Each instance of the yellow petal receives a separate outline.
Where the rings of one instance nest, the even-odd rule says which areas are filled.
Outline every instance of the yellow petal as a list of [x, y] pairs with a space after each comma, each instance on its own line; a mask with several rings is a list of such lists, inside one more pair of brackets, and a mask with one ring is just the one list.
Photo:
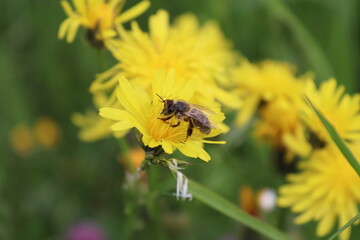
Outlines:
[[68, 28], [67, 42], [69, 43], [73, 42], [74, 39], [77, 32], [79, 25], [80, 27], [80, 22], [78, 21], [72, 21]]
[[202, 148], [201, 149], [199, 153], [199, 158], [207, 162], [211, 160], [211, 158], [209, 154]]
[[141, 139], [145, 146], [148, 146], [152, 139], [152, 137], [148, 135], [143, 133], [142, 139]]
[[335, 222], [335, 216], [330, 212], [324, 216], [319, 223], [316, 230], [316, 234], [321, 237], [322, 236], [323, 236], [330, 232], [333, 227], [333, 226]]
[[154, 43], [159, 50], [162, 46], [163, 46], [167, 39], [169, 34], [169, 16], [167, 12], [163, 10], [159, 10], [156, 15], [151, 16], [149, 21], [150, 23], [150, 31], [151, 37], [154, 41]]
[[204, 143], [215, 144], [226, 144], [226, 141], [215, 141], [205, 140], [206, 139], [200, 141]]
[[86, 5], [85, 0], [73, 0], [73, 2], [75, 6], [76, 11], [82, 15], [84, 15], [86, 10]]
[[166, 153], [170, 154], [173, 153], [173, 148], [172, 144], [171, 144], [165, 140], [163, 140], [161, 146], [162, 144], [162, 147]]
[[119, 8], [121, 9], [125, 3], [125, 0], [111, 0], [107, 2], [109, 3], [108, 4], [112, 10], [113, 9]]
[[315, 207], [311, 207], [313, 208], [309, 209], [295, 219], [295, 223], [298, 224], [302, 224], [307, 222], [314, 218], [315, 215], [317, 210], [317, 206]]
[[178, 146], [179, 151], [183, 153], [184, 155], [195, 158], [199, 158], [205, 161], [207, 161], [211, 160], [211, 158], [207, 152], [201, 147], [203, 147], [201, 143], [199, 142], [188, 140], [186, 143]]
[[105, 107], [100, 109], [99, 115], [105, 118], [118, 121], [126, 119], [129, 117], [129, 113], [128, 112], [124, 110], [107, 107]]
[[121, 121], [119, 122], [118, 122], [112, 125], [111, 128], [114, 131], [123, 131], [134, 127], [134, 124], [129, 121]]
[[61, 5], [63, 8], [66, 14], [70, 17], [73, 13], [73, 11], [70, 5], [67, 1], [61, 1]]
[[109, 29], [101, 31], [101, 39], [112, 38], [116, 36], [117, 35], [116, 31], [115, 31], [111, 29]]
[[143, 125], [145, 125], [147, 120], [147, 113], [149, 112], [150, 106], [150, 101], [143, 102], [139, 100], [139, 98], [142, 94], [143, 98], [148, 98], [147, 94], [141, 93], [141, 95], [136, 93], [135, 89], [133, 87], [129, 82], [127, 79], [124, 78], [120, 80], [120, 88], [117, 92], [117, 96], [122, 106], [134, 116], [136, 116], [140, 120]]
[[120, 16], [115, 19], [116, 24], [120, 24], [128, 21], [137, 17], [147, 10], [148, 9], [150, 5], [150, 1], [142, 1], [121, 14]]
[[236, 120], [238, 125], [241, 126], [242, 126], [248, 122], [253, 116], [255, 111], [256, 111], [259, 101], [259, 100], [258, 96], [254, 95], [244, 100], [244, 103], [238, 115]]
[[65, 36], [70, 24], [71, 24], [71, 20], [72, 19], [68, 18], [62, 22], [59, 28], [58, 34], [58, 38], [61, 39], [63, 39]]
[[90, 87], [90, 91], [91, 93], [95, 93], [99, 91], [107, 90], [113, 88], [117, 85], [119, 80], [123, 77], [122, 73], [118, 73], [121, 68], [120, 64], [116, 64], [115, 66], [104, 72], [96, 75], [96, 79], [93, 82]]
[[233, 94], [218, 87], [214, 87], [214, 91], [215, 97], [225, 105], [229, 107], [234, 109], [238, 109], [241, 108], [242, 104], [242, 102], [239, 97], [234, 94]]
[[161, 143], [159, 140], [152, 138], [151, 139], [148, 145], [150, 148], [154, 148], [162, 144]]

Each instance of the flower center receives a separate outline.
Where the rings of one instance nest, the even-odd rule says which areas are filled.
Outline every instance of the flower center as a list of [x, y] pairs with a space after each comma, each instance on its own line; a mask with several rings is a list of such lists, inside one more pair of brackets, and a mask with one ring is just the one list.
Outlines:
[[93, 6], [89, 9], [86, 19], [87, 17], [87, 24], [88, 28], [93, 29], [104, 30], [111, 28], [113, 25], [114, 12], [112, 8], [107, 4], [101, 4]]
[[157, 118], [165, 118], [170, 116], [159, 115], [163, 109], [163, 103], [159, 102], [160, 103], [154, 103], [151, 108], [150, 113], [147, 124], [147, 128], [150, 136], [157, 140], [162, 140], [162, 139], [171, 141], [176, 142], [184, 142], [186, 138], [186, 135], [188, 127], [188, 123], [183, 121], [180, 122], [180, 125], [176, 126], [171, 126], [179, 123], [178, 119], [174, 116], [167, 120], [162, 120]]

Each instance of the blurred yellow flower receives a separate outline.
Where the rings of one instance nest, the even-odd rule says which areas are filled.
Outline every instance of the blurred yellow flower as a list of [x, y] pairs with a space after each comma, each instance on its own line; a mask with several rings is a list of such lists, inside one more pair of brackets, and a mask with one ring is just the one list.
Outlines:
[[62, 0], [61, 4], [68, 17], [61, 24], [59, 29], [58, 36], [61, 40], [66, 37], [67, 42], [72, 42], [74, 39], [80, 25], [87, 29], [87, 36], [91, 44], [97, 47], [101, 47], [104, 40], [115, 37], [117, 34], [115, 30], [115, 26], [128, 21], [140, 15], [149, 7], [150, 3], [149, 1], [143, 1], [126, 11], [120, 14], [126, 1], [124, 0], [73, 0], [75, 11], [72, 8], [68, 1]]
[[[176, 118], [169, 119], [170, 122], [166, 123], [159, 118], [161, 113], [164, 108], [164, 104], [159, 97], [160, 96], [164, 99], [181, 99], [190, 103], [198, 84], [197, 81], [178, 81], [175, 77], [174, 71], [170, 71], [166, 76], [163, 71], [156, 74], [153, 80], [152, 92], [151, 97], [147, 94], [143, 88], [133, 85], [125, 78], [121, 79], [117, 94], [118, 100], [124, 108], [124, 110], [120, 109], [106, 107], [99, 110], [102, 117], [118, 121], [111, 128], [115, 131], [124, 131], [135, 127], [142, 135], [141, 139], [144, 145], [153, 148], [161, 146], [165, 152], [169, 154], [173, 153], [174, 149], [177, 149], [185, 155], [190, 157], [197, 158], [207, 161], [211, 159], [209, 155], [203, 148], [203, 143], [212, 143], [225, 144], [221, 141], [218, 142], [205, 140], [204, 138], [214, 137], [224, 131], [220, 128], [214, 129], [208, 134], [201, 133], [198, 129], [195, 128], [193, 134], [187, 138], [188, 123], [183, 121], [177, 127], [173, 127], [169, 124], [176, 124]], [[211, 119], [215, 124], [220, 124], [225, 117], [216, 106], [210, 109], [216, 113]]]
[[239, 195], [239, 200], [240, 208], [246, 212], [247, 213], [256, 217], [259, 217], [260, 213], [259, 207], [258, 207], [256, 199], [256, 195], [255, 191], [248, 186], [244, 186], [240, 188]]
[[303, 87], [303, 82], [301, 78], [295, 76], [296, 71], [294, 66], [285, 62], [269, 61], [271, 60], [264, 61], [258, 64], [253, 64], [244, 59], [238, 67], [233, 70], [233, 77], [236, 82], [236, 88], [235, 92], [243, 99], [243, 105], [237, 117], [237, 125], [242, 126], [248, 122], [261, 105], [280, 98], [287, 100], [291, 104], [296, 104], [302, 99]]
[[178, 18], [173, 27], [169, 23], [169, 14], [163, 10], [159, 10], [156, 14], [150, 17], [149, 24], [149, 33], [143, 32], [136, 22], [132, 22], [131, 31], [126, 31], [120, 26], [118, 29], [122, 38], [113, 42], [107, 46], [114, 56], [119, 62], [115, 66], [103, 73], [98, 75], [96, 79], [91, 86], [90, 91], [94, 93], [105, 91], [106, 92], [112, 92], [118, 85], [118, 80], [125, 77], [135, 85], [144, 87], [147, 92], [151, 92], [151, 86], [154, 75], [159, 69], [163, 69], [167, 70], [174, 69], [180, 81], [190, 81], [194, 80], [199, 81], [199, 87], [194, 96], [197, 103], [202, 104], [213, 101], [217, 99], [231, 106], [236, 107], [240, 104], [239, 99], [225, 91], [220, 86], [230, 85], [229, 70], [234, 64], [235, 60], [235, 56], [229, 44], [225, 39], [219, 29], [216, 23], [212, 22], [208, 22], [203, 26], [199, 26], [198, 22], [195, 16], [188, 14]]
[[33, 149], [34, 145], [34, 140], [30, 129], [27, 125], [20, 124], [15, 127], [11, 130], [9, 138], [10, 142], [10, 144], [13, 150], [20, 155], [25, 156], [29, 154], [30, 154]]
[[[93, 110], [87, 110], [84, 114], [78, 113], [74, 113], [72, 116], [72, 120], [73, 124], [80, 128], [78, 135], [81, 140], [87, 142], [97, 141], [97, 140], [108, 137], [108, 136], [112, 135], [117, 138], [123, 137], [128, 131], [119, 131], [115, 133], [111, 130], [111, 126], [115, 122], [112, 120], [103, 118], [99, 116], [97, 111]], [[112, 107], [117, 108], [121, 108], [120, 103], [116, 101], [116, 95], [114, 91], [113, 93], [109, 98], [106, 94], [98, 93], [93, 95], [93, 102], [96, 109], [100, 109], [101, 107], [110, 106], [112, 102]]]
[[115, 133], [111, 130], [111, 127], [114, 123], [114, 121], [100, 117], [95, 111], [89, 110], [85, 114], [77, 113], [73, 114], [72, 121], [76, 126], [80, 128], [78, 135], [79, 139], [83, 141], [88, 142], [96, 141], [103, 138], [113, 135], [118, 138], [123, 136], [129, 131], [119, 131]]
[[[330, 80], [323, 82], [318, 90], [312, 81], [307, 82], [305, 93], [306, 95], [314, 105], [334, 127], [342, 138], [346, 140], [353, 141], [360, 140], [360, 94], [356, 94], [352, 96], [348, 94], [344, 94], [345, 86], [337, 86], [336, 79], [330, 79]], [[303, 118], [306, 124], [317, 137], [323, 141], [328, 142], [332, 141], [327, 131], [313, 110], [304, 102], [302, 108], [303, 114]]]
[[264, 105], [260, 110], [260, 119], [256, 120], [255, 127], [255, 136], [260, 139], [264, 139], [268, 141], [272, 147], [279, 149], [284, 151], [286, 160], [291, 160], [295, 154], [302, 156], [306, 156], [311, 150], [311, 146], [307, 144], [305, 136], [304, 137], [305, 142], [295, 142], [296, 149], [288, 149], [286, 144], [291, 144], [289, 139], [298, 138], [304, 135], [304, 127], [301, 120], [299, 106], [289, 100], [285, 98], [278, 98]]
[[55, 120], [49, 117], [43, 116], [37, 120], [34, 130], [35, 136], [38, 141], [40, 145], [46, 148], [54, 148], [57, 144], [59, 140], [60, 136], [60, 130], [58, 125], [55, 121]]
[[84, 114], [78, 113], [74, 113], [72, 116], [72, 121], [76, 126], [80, 128], [78, 135], [79, 139], [83, 141], [88, 142], [95, 141], [108, 136], [111, 135], [111, 131], [110, 127], [113, 123], [113, 121], [106, 119], [100, 118], [96, 112], [94, 111], [88, 111], [88, 112]]
[[255, 130], [255, 135], [258, 139], [268, 141], [272, 147], [284, 152], [285, 156], [285, 160], [291, 160], [295, 154], [303, 156], [307, 155], [312, 148], [305, 142], [294, 144], [294, 148], [287, 148], [287, 143], [293, 143], [295, 138], [297, 139], [301, 137], [306, 138], [304, 134], [304, 128], [300, 114], [300, 108], [303, 102], [304, 86], [310, 75], [306, 75], [299, 77], [296, 76], [295, 67], [287, 63], [267, 60], [258, 64], [253, 64], [244, 59], [238, 67], [233, 72], [234, 79], [238, 82], [235, 91], [243, 100], [243, 105], [237, 117], [237, 125], [242, 126], [245, 124], [259, 111], [259, 117], [256, 121]]
[[140, 147], [136, 147], [138, 148], [129, 149], [131, 150], [127, 153], [121, 154], [119, 157], [119, 162], [124, 166], [126, 170], [130, 172], [134, 172], [139, 168], [141, 167], [142, 163], [145, 159], [145, 151]]
[[[287, 175], [288, 183], [280, 188], [280, 196], [277, 204], [283, 207], [290, 207], [293, 212], [302, 214], [295, 219], [295, 223], [302, 224], [312, 220], [319, 221], [316, 232], [317, 236], [323, 236], [329, 233], [338, 218], [338, 227], [340, 228], [358, 213], [358, 208], [357, 206], [360, 202], [360, 178], [344, 157], [334, 144], [329, 144], [326, 148], [316, 150], [311, 154], [310, 159], [304, 162], [300, 165], [301, 173]], [[358, 160], [360, 157], [360, 141], [349, 146]], [[350, 233], [350, 227], [340, 235], [340, 240], [345, 240], [349, 239]]]

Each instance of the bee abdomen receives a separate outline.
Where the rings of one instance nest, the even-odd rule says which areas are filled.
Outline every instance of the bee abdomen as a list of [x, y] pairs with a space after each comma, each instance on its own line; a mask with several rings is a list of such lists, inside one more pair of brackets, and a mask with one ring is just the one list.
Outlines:
[[206, 126], [201, 126], [199, 129], [201, 133], [205, 134], [209, 134], [211, 130], [212, 129]]
[[197, 120], [192, 121], [194, 122], [194, 126], [198, 129], [199, 129], [200, 132], [204, 134], [209, 134], [211, 130], [210, 123], [208, 119], [204, 116], [202, 116], [201, 121]]

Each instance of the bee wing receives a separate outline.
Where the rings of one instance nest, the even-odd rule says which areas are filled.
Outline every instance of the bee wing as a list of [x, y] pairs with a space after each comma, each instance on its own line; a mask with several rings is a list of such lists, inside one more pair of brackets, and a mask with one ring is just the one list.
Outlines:
[[[184, 113], [183, 114], [183, 115], [195, 120], [199, 122], [207, 127], [214, 129], [218, 128], [217, 127], [216, 123], [210, 118], [207, 117], [209, 116], [205, 114], [203, 110], [200, 110], [196, 108], [194, 108], [189, 111]], [[193, 107], [193, 104], [192, 105]]]
[[207, 108], [200, 105], [194, 104], [190, 104], [192, 108], [194, 108], [199, 110], [204, 113], [204, 114], [208, 116], [212, 115], [216, 115], [217, 114], [213, 111]]

